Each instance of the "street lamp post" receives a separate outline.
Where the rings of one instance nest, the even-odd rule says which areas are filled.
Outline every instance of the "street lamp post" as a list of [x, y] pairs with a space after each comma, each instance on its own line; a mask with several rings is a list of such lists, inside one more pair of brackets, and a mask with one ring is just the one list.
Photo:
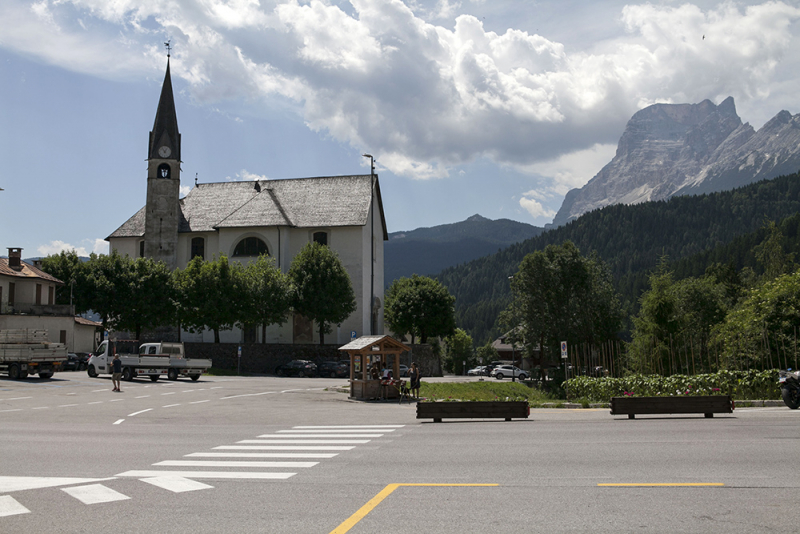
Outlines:
[[510, 284], [512, 295], [512, 316], [514, 319], [512, 326], [511, 338], [512, 350], [512, 369], [511, 373], [512, 377], [512, 382], [515, 382], [515, 373], [514, 369], [516, 360], [515, 351], [516, 320], [516, 306], [514, 289], [513, 284], [513, 280], [514, 276], [512, 275], [507, 278], [510, 280]]

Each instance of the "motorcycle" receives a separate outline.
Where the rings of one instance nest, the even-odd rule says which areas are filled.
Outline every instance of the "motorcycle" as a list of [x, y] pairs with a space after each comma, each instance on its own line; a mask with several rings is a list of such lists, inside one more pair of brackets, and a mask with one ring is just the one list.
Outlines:
[[782, 397], [786, 405], [791, 409], [798, 409], [800, 406], [800, 371], [793, 371], [790, 369], [780, 371], [778, 383], [781, 389]]

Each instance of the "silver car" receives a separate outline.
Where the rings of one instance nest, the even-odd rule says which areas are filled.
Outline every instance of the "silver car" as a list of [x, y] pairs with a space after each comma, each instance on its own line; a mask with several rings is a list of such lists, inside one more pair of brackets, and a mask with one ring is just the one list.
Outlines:
[[518, 379], [523, 380], [528, 378], [528, 373], [520, 369], [515, 366], [509, 365], [501, 365], [494, 368], [491, 372], [491, 376], [493, 376], [497, 379], [502, 379], [505, 377], [513, 377]]

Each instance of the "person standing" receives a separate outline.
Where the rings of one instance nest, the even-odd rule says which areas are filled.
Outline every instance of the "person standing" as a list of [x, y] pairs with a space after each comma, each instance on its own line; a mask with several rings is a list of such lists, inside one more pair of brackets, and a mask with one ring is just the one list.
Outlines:
[[419, 399], [419, 394], [421, 373], [416, 363], [417, 362], [412, 362], [411, 368], [409, 371], [409, 379], [411, 392], [413, 397]]
[[114, 387], [112, 391], [120, 392], [120, 381], [122, 372], [122, 368], [121, 361], [118, 354], [115, 354], [112, 363], [112, 382]]

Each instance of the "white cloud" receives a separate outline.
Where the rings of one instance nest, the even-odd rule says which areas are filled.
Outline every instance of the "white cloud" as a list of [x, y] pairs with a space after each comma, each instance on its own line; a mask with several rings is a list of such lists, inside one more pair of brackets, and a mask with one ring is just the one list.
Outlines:
[[109, 251], [109, 243], [101, 238], [94, 239], [94, 243], [91, 251], [99, 255], [102, 254], [108, 255]]
[[59, 254], [63, 251], [67, 252], [74, 251], [76, 252], [78, 256], [88, 256], [89, 254], [84, 247], [77, 247], [59, 240], [55, 240], [36, 248], [39, 255], [44, 257], [46, 256]]
[[[448, 176], [451, 168], [485, 156], [502, 165], [552, 177], [554, 190], [564, 191], [590, 178], [579, 163], [590, 156], [586, 152], [616, 143], [626, 120], [642, 106], [658, 101], [690, 102], [734, 96], [739, 102], [768, 98], [775, 73], [798, 44], [792, 33], [800, 16], [800, 9], [786, 2], [770, 1], [745, 7], [727, 1], [705, 10], [688, 3], [678, 6], [647, 4], [625, 6], [619, 13], [617, 35], [587, 49], [575, 49], [547, 37], [512, 28], [500, 34], [485, 29], [481, 19], [463, 11], [492, 4], [438, 0], [423, 6], [412, 0], [352, 0], [347, 5], [319, 0], [204, 0], [41, 0], [32, 7], [21, 0], [7, 0], [0, 9], [0, 45], [66, 68], [106, 77], [129, 78], [146, 74], [158, 77], [163, 67], [163, 51], [153, 43], [171, 36], [174, 44], [172, 74], [187, 81], [192, 97], [211, 108], [232, 99], [285, 105], [299, 113], [308, 127], [361, 150], [368, 149], [392, 173], [422, 179]], [[797, 74], [780, 85], [785, 92], [796, 86]]]
[[528, 212], [533, 218], [542, 218], [550, 220], [556, 215], [555, 211], [544, 207], [540, 202], [533, 198], [524, 197], [519, 200], [520, 206]]
[[[614, 157], [617, 145], [609, 144], [596, 144], [589, 148], [563, 155], [553, 160], [521, 166], [520, 170], [532, 174], [537, 174], [549, 178], [549, 191], [561, 195], [574, 188], [581, 188]], [[529, 192], [524, 195], [533, 193]]]
[[189, 194], [192, 188], [192, 186], [185, 186], [181, 185], [179, 189], [179, 193], [181, 197], [184, 197]]

